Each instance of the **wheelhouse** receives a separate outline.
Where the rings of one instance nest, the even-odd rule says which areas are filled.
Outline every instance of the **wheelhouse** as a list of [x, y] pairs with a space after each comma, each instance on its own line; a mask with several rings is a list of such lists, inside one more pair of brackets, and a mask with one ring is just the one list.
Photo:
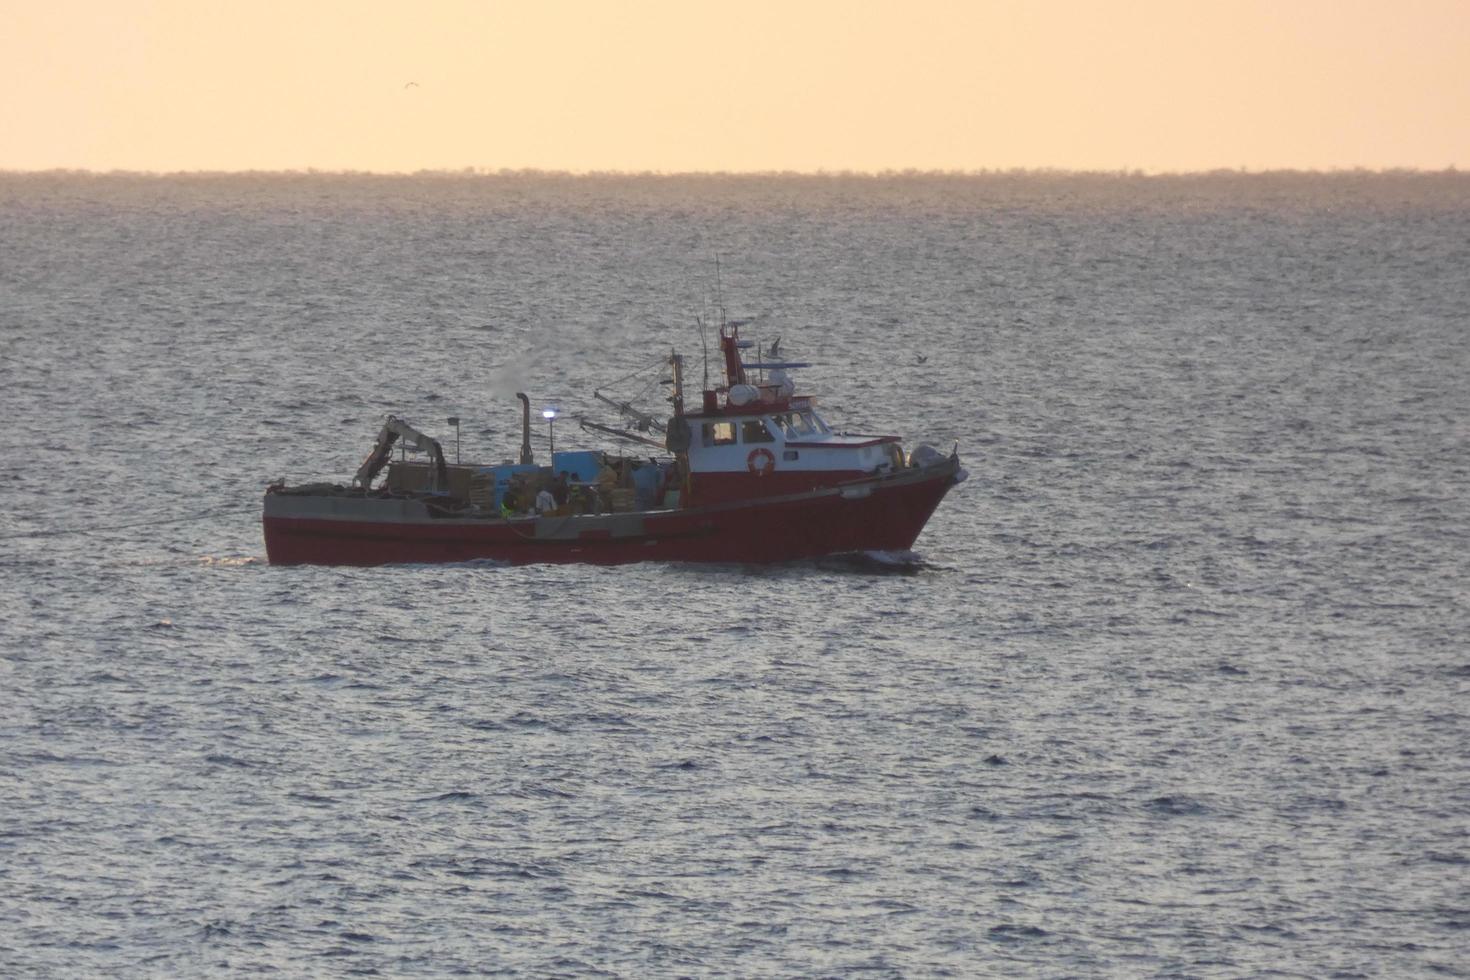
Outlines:
[[[686, 492], [689, 504], [706, 504], [809, 491], [904, 468], [905, 458], [897, 436], [851, 435], [835, 431], [820, 415], [812, 398], [796, 394], [787, 370], [804, 365], [785, 362], [745, 365], [738, 352], [750, 345], [738, 337], [738, 327], [726, 326], [720, 334], [726, 367], [727, 385], [703, 392], [702, 411], [682, 414], [682, 393], [675, 394], [676, 417], [669, 428], [688, 437], [681, 455], [687, 470]], [[747, 370], [757, 368], [771, 371], [764, 380], [750, 380]]]

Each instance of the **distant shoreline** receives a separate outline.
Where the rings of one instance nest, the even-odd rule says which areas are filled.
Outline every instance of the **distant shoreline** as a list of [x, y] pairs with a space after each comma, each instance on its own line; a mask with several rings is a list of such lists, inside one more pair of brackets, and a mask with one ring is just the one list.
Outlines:
[[1401, 168], [1267, 169], [1224, 168], [1184, 171], [1151, 171], [1139, 169], [1098, 170], [1047, 168], [1025, 168], [958, 170], [929, 170], [913, 169], [870, 171], [854, 170], [675, 171], [511, 169], [466, 168], [405, 171], [339, 170], [313, 168], [269, 170], [97, 170], [66, 168], [32, 169], [0, 169], [0, 178], [54, 177], [156, 179], [275, 178], [340, 178], [386, 180], [425, 179], [676, 180], [741, 180], [782, 179], [824, 181], [847, 180], [885, 181], [904, 180], [964, 180], [1005, 178], [1175, 181], [1205, 178], [1257, 179], [1328, 178], [1456, 178], [1470, 176], [1470, 171], [1451, 166], [1440, 169]]

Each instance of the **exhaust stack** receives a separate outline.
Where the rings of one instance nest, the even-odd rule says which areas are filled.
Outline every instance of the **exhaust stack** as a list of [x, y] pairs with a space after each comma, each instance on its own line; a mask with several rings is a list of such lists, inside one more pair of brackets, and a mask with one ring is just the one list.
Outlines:
[[516, 397], [521, 400], [523, 407], [523, 438], [519, 463], [523, 465], [530, 465], [534, 463], [530, 440], [530, 406], [528, 397], [525, 393], [517, 392]]

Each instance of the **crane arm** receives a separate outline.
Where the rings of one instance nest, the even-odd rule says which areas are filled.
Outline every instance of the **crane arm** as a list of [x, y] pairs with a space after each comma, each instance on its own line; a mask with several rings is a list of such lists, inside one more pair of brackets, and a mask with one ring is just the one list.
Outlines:
[[440, 443], [393, 415], [389, 415], [377, 438], [374, 448], [363, 461], [353, 481], [354, 486], [367, 489], [389, 459], [394, 443], [401, 438], [416, 450], [428, 453], [434, 461], [437, 489], [448, 489], [447, 466]]

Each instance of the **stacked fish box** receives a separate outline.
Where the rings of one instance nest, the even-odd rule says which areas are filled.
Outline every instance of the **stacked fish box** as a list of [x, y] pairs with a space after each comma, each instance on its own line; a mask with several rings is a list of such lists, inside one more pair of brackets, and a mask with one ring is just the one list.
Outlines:
[[[467, 496], [473, 506], [483, 512], [494, 512], [499, 510], [515, 477], [517, 484], [524, 484], [528, 478], [527, 474], [539, 474], [540, 468], [533, 465], [508, 464], [477, 468], [468, 483]], [[530, 502], [525, 500], [523, 507]]]
[[637, 509], [637, 497], [635, 489], [625, 488], [615, 488], [609, 492], [611, 509], [614, 513], [628, 513]]

